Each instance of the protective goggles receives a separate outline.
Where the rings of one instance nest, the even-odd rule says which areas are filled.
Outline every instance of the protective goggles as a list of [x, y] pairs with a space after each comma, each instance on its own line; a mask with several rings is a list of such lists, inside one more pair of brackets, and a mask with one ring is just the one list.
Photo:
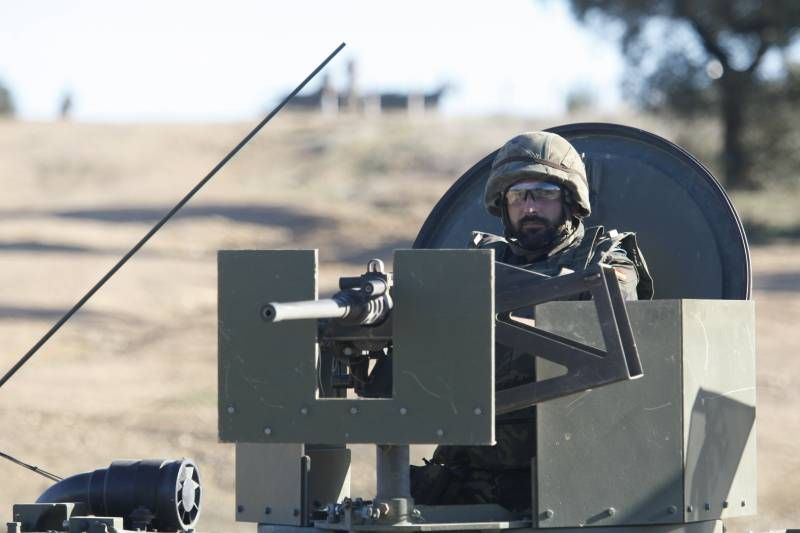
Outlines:
[[550, 201], [561, 200], [562, 196], [562, 190], [560, 186], [548, 182], [536, 181], [534, 182], [526, 182], [518, 183], [512, 186], [506, 191], [505, 195], [508, 205], [522, 205], [529, 196], [534, 201]]

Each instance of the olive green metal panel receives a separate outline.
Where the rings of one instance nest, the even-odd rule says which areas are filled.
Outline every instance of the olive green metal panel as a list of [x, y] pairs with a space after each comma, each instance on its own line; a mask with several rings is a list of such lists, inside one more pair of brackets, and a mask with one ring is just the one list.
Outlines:
[[[301, 512], [309, 513], [309, 509], [317, 509], [328, 503], [339, 502], [350, 493], [350, 450], [343, 447], [319, 446], [308, 446], [294, 444], [237, 443], [235, 448], [236, 480], [236, 521], [299, 526], [302, 522]], [[304, 497], [303, 478], [307, 470], [307, 493]], [[304, 455], [307, 463], [302, 463]]]
[[[645, 374], [638, 380], [626, 381], [541, 404], [537, 409], [538, 448], [537, 453], [539, 527], [567, 527], [670, 523], [682, 521], [683, 488], [680, 301], [655, 301], [651, 302], [630, 302], [627, 306]], [[539, 327], [600, 348], [603, 344], [593, 302], [556, 302], [537, 307], [536, 320]], [[543, 379], [558, 372], [558, 368], [540, 359], [537, 363], [537, 376]]]
[[[724, 533], [723, 523], [718, 520], [710, 520], [712, 521], [699, 522], [684, 524], [672, 524], [641, 526], [594, 527], [588, 530], [592, 533]], [[552, 531], [555, 533], [587, 533], [587, 528], [560, 528], [556, 529], [522, 529], [514, 530], [515, 533], [541, 533], [544, 531]]]
[[689, 300], [683, 302], [684, 327], [683, 332], [684, 354], [683, 384], [684, 394], [683, 417], [684, 421], [686, 520], [706, 520], [710, 518], [729, 518], [755, 514], [757, 493], [756, 466], [756, 435], [755, 416], [756, 396], [754, 306], [753, 301], [728, 301], [714, 302]]
[[[393, 316], [395, 411], [391, 412], [390, 425], [402, 425], [403, 430], [416, 434], [414, 442], [465, 444], [493, 444], [494, 440], [494, 268], [493, 250], [406, 250], [395, 252], [395, 307]], [[413, 417], [395, 414], [404, 407]]]
[[310, 460], [309, 465], [309, 472], [308, 503], [312, 509], [317, 509], [329, 503], [341, 502], [344, 498], [350, 496], [350, 483], [351, 451], [345, 447], [313, 446], [308, 445], [305, 451]]
[[[645, 375], [639, 380], [616, 384], [538, 406], [538, 506], [540, 527], [568, 527], [691, 522], [754, 514], [756, 491], [755, 422], [755, 364], [753, 302], [745, 301], [698, 300], [628, 302], [628, 308]], [[537, 324], [544, 328], [600, 347], [600, 336], [591, 302], [557, 302], [537, 308]], [[542, 362], [537, 367], [542, 378], [555, 370]]]
[[301, 526], [302, 493], [301, 461], [304, 451], [303, 444], [270, 444], [236, 443], [236, 520], [244, 522], [268, 523]]
[[315, 381], [317, 360], [316, 321], [310, 320], [269, 324], [262, 321], [258, 313], [265, 302], [310, 299], [315, 297], [316, 264], [314, 251], [220, 252], [219, 400], [220, 438], [224, 441], [249, 442], [299, 442], [408, 444], [412, 443], [491, 444], [494, 440], [494, 266], [492, 250], [408, 250], [396, 252], [394, 264], [393, 357], [394, 394], [391, 399], [359, 399], [317, 398]]
[[314, 398], [316, 387], [316, 322], [309, 320], [281, 322], [267, 325], [260, 317], [261, 306], [270, 301], [306, 300], [316, 298], [316, 250], [296, 251], [220, 251], [218, 257], [218, 315], [219, 353], [218, 359], [219, 429], [220, 440], [227, 442], [258, 442], [303, 422], [300, 417], [282, 416], [280, 427], [275, 424], [275, 417], [290, 411], [298, 413], [302, 405]]
[[[55, 503], [41, 504], [35, 503], [33, 504], [14, 504], [12, 510], [13, 520], [20, 524], [22, 531], [55, 531], [62, 530], [67, 519], [76, 513], [75, 506], [84, 507], [86, 506], [73, 503]], [[88, 510], [80, 508], [77, 512], [85, 514]]]

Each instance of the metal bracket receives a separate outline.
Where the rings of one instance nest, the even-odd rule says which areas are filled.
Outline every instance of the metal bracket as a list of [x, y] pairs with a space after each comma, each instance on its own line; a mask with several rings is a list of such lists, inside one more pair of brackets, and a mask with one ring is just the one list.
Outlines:
[[[568, 368], [564, 375], [496, 391], [496, 413], [501, 414], [523, 409], [544, 401], [619, 381], [641, 377], [643, 372], [624, 302], [613, 267], [600, 264], [578, 273], [549, 277], [496, 261], [496, 339], [498, 343], [516, 350], [544, 358]], [[515, 310], [589, 291], [594, 302], [605, 346], [604, 351], [528, 325], [511, 320], [510, 313]]]

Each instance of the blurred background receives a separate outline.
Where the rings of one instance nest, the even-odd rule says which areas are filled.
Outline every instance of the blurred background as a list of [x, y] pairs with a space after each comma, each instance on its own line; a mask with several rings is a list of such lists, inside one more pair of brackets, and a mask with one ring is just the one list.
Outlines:
[[[391, 250], [409, 246], [436, 201], [465, 170], [518, 132], [580, 121], [614, 122], [644, 128], [687, 148], [725, 185], [744, 221], [752, 247], [759, 358], [759, 517], [730, 523], [730, 531], [760, 531], [800, 524], [800, 461], [796, 439], [800, 426], [795, 382], [800, 376], [798, 321], [800, 317], [800, 125], [800, 3], [789, 1], [530, 0], [384, 3], [349, 0], [337, 2], [105, 2], [0, 2], [0, 260], [0, 363], [3, 373], [282, 97], [343, 40], [349, 44], [330, 66], [78, 313], [0, 393], [1, 450], [62, 476], [103, 467], [118, 458], [191, 457], [199, 463], [206, 491], [201, 531], [253, 531], [253, 525], [234, 523], [233, 446], [216, 443], [216, 250], [238, 248], [320, 248], [323, 290], [332, 290], [339, 275], [358, 273], [371, 256], [390, 260]], [[12, 503], [33, 501], [50, 482], [5, 460], [0, 463], [0, 523], [10, 520]], [[371, 449], [355, 446], [359, 474], [353, 489], [369, 494], [374, 478]]]

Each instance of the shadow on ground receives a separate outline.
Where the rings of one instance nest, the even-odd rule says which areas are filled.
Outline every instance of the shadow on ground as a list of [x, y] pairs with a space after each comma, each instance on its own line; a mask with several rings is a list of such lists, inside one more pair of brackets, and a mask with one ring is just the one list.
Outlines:
[[[175, 215], [175, 219], [183, 219], [219, 217], [235, 222], [269, 226], [287, 227], [295, 232], [306, 233], [324, 226], [329, 227], [337, 224], [334, 219], [306, 213], [284, 207], [242, 204], [244, 205], [206, 205], [185, 207]], [[112, 223], [156, 223], [167, 213], [169, 208], [145, 207], [129, 207], [123, 208], [112, 207], [106, 208], [53, 211], [51, 215], [63, 218], [88, 220]]]
[[800, 241], [800, 226], [775, 226], [767, 224], [745, 220], [743, 223], [749, 244], [767, 244], [779, 240], [783, 240]]
[[800, 272], [778, 272], [780, 273], [763, 274], [756, 277], [753, 284], [754, 290], [758, 291], [779, 292], [800, 292]]
[[[61, 318], [67, 313], [67, 308], [45, 307], [6, 305], [0, 305], [0, 321], [9, 320], [24, 320], [53, 322]], [[142, 324], [143, 322], [138, 316], [130, 313], [108, 312], [93, 311], [85, 309], [81, 309], [73, 316], [73, 320], [87, 321], [95, 323], [112, 321], [132, 325]]]
[[87, 253], [96, 252], [97, 250], [89, 247], [73, 245], [48, 243], [37, 241], [10, 241], [6, 242], [0, 242], [0, 252], [21, 252], [44, 253]]
[[[38, 307], [10, 306], [4, 305], [0, 305], [0, 320], [36, 320], [53, 321], [59, 319], [66, 313], [66, 309]], [[98, 316], [90, 311], [81, 311], [80, 314], [82, 318], [92, 317], [96, 318]]]
[[348, 249], [344, 246], [336, 246], [335, 259], [341, 263], [361, 264], [365, 265], [369, 260], [376, 258], [384, 260], [390, 270], [393, 259], [393, 252], [397, 249], [411, 249], [412, 242], [406, 239], [398, 239], [392, 241], [386, 242], [375, 248], [366, 250], [362, 248], [356, 249]]

